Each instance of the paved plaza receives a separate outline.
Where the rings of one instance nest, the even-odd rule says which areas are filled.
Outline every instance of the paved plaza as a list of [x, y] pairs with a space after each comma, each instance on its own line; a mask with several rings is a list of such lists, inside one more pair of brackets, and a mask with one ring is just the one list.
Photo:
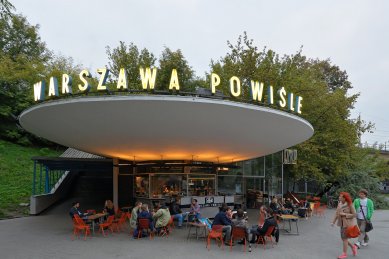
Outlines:
[[[115, 233], [106, 238], [96, 233], [96, 235], [86, 241], [82, 239], [71, 241], [72, 226], [68, 214], [67, 202], [40, 216], [36, 216], [0, 221], [0, 250], [2, 259], [15, 258], [120, 258], [138, 259], [159, 258], [183, 258], [187, 259], [224, 258], [228, 257], [235, 258], [283, 258], [287, 259], [322, 258], [336, 258], [341, 250], [339, 231], [337, 227], [332, 228], [329, 223], [335, 210], [329, 210], [324, 217], [314, 217], [310, 220], [299, 220], [300, 236], [290, 236], [281, 234], [279, 244], [273, 248], [264, 250], [262, 246], [254, 247], [252, 252], [243, 253], [243, 246], [239, 245], [234, 246], [231, 253], [226, 246], [223, 252], [213, 241], [210, 252], [206, 248], [204, 239], [186, 239], [187, 229], [175, 229], [168, 238], [164, 237], [157, 237], [153, 240], [145, 239], [135, 240], [128, 235], [128, 231], [120, 233]], [[364, 258], [385, 259], [389, 258], [388, 242], [389, 238], [389, 211], [376, 211], [374, 218], [374, 230], [371, 234], [371, 243], [369, 247], [359, 250], [358, 258]], [[259, 213], [255, 210], [249, 210], [250, 223], [255, 224]]]

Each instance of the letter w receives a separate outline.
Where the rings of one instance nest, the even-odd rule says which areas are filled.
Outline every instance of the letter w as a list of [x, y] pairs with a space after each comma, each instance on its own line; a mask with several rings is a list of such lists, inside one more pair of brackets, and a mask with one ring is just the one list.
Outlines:
[[37, 101], [42, 101], [44, 100], [45, 88], [45, 82], [43, 81], [41, 81], [34, 84], [34, 100]]
[[255, 81], [251, 80], [251, 83], [252, 97], [254, 101], [262, 101], [263, 95], [264, 83], [260, 83], [260, 85], [258, 81]]
[[140, 68], [140, 75], [142, 84], [142, 88], [145, 90], [150, 89], [154, 89], [156, 77], [157, 71], [156, 67], [155, 69], [154, 67], [152, 73], [151, 70], [149, 67], [144, 70], [143, 68]]

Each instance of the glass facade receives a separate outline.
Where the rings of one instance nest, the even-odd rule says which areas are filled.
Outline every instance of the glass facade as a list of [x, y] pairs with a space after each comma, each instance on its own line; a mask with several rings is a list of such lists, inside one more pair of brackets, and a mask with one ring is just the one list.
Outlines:
[[246, 197], [246, 203], [248, 207], [256, 207], [263, 203], [268, 201], [268, 196], [282, 195], [282, 152], [278, 152], [266, 156], [239, 162], [235, 164], [241, 168], [237, 169], [234, 169], [229, 172], [219, 172], [218, 181], [219, 193], [242, 194]]
[[[213, 168], [210, 166], [200, 166], [196, 167], [190, 166], [155, 167], [141, 168], [135, 176], [135, 194], [137, 197], [156, 198], [178, 196], [184, 197], [187, 196], [211, 196], [215, 195], [224, 196], [234, 196], [236, 201], [240, 200], [245, 203], [249, 207], [255, 208], [269, 201], [269, 197], [282, 195], [282, 185], [283, 181], [282, 174], [282, 152], [277, 152], [266, 156], [234, 163], [236, 167], [225, 167]], [[284, 186], [287, 186], [287, 181], [284, 181]], [[285, 172], [284, 178], [285, 180], [287, 175]], [[284, 188], [284, 193], [288, 189]]]

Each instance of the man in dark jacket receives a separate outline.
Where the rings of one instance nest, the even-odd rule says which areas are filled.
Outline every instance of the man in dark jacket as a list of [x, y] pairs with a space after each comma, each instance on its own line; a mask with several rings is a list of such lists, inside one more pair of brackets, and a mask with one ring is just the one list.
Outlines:
[[79, 202], [74, 202], [73, 201], [72, 206], [69, 212], [70, 217], [73, 219], [75, 214], [79, 215], [81, 218], [86, 219], [88, 214], [89, 213], [82, 213], [79, 208], [80, 205]]
[[223, 206], [220, 210], [218, 214], [214, 217], [214, 220], [212, 226], [217, 225], [222, 225], [223, 227], [223, 233], [225, 233], [225, 241], [226, 245], [230, 245], [229, 242], [231, 238], [232, 222], [230, 218], [227, 215], [231, 213], [231, 209], [229, 207]]

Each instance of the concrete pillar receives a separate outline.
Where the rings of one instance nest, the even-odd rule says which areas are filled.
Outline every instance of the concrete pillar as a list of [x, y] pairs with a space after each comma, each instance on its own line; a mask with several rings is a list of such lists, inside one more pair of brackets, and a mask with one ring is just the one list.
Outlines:
[[118, 203], [118, 182], [119, 170], [119, 166], [118, 164], [119, 160], [118, 158], [114, 158], [113, 161], [113, 201], [115, 208], [115, 209], [119, 208]]

